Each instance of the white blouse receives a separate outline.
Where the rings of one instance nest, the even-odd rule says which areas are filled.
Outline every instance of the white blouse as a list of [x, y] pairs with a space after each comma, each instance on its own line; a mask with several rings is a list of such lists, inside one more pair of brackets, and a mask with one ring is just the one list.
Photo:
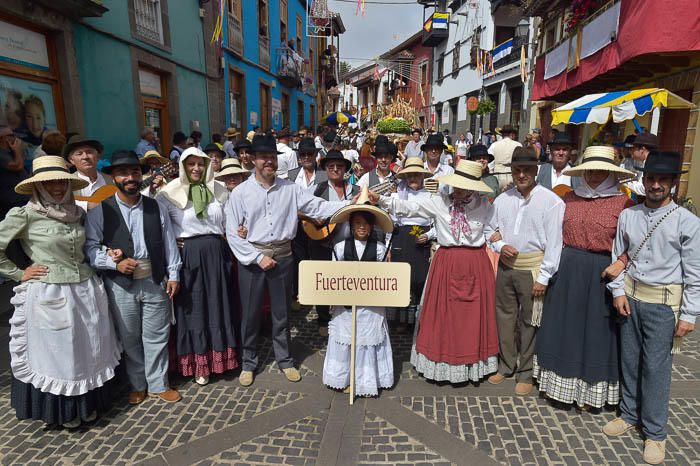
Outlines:
[[185, 209], [180, 209], [162, 196], [157, 196], [162, 206], [166, 208], [171, 221], [174, 234], [176, 238], [185, 238], [209, 234], [224, 235], [225, 229], [225, 219], [223, 205], [218, 200], [214, 199], [207, 205], [207, 217], [203, 219], [197, 219], [192, 202], [188, 201]]
[[439, 245], [447, 247], [457, 246], [480, 247], [484, 245], [486, 241], [495, 231], [493, 224], [494, 209], [485, 196], [475, 194], [467, 205], [467, 216], [471, 232], [467, 235], [460, 231], [457, 238], [453, 235], [450, 225], [451, 217], [449, 209], [452, 201], [449, 196], [434, 194], [428, 197], [423, 197], [407, 201], [401, 200], [395, 197], [382, 196], [379, 205], [390, 213], [397, 216], [421, 217], [433, 219]]

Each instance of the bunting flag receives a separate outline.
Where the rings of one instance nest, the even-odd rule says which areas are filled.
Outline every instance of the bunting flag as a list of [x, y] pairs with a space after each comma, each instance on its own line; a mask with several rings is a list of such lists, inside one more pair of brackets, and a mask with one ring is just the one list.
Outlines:
[[212, 37], [209, 45], [213, 45], [216, 43], [220, 48], [223, 43], [223, 30], [224, 8], [224, 4], [222, 0], [217, 0], [217, 4], [218, 14], [216, 21]]
[[521, 79], [524, 84], [528, 81], [528, 72], [526, 58], [526, 54], [525, 47], [524, 44], [521, 48], [520, 71]]
[[361, 17], [365, 15], [365, 0], [357, 0], [357, 6], [356, 15], [359, 13], [361, 13]]
[[493, 61], [497, 61], [505, 57], [510, 54], [513, 50], [513, 40], [512, 38], [495, 47], [491, 52], [493, 59]]

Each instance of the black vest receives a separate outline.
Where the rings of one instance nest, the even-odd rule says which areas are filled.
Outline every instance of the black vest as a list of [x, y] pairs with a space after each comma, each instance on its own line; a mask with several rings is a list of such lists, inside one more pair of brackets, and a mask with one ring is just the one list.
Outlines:
[[377, 240], [372, 236], [370, 236], [366, 244], [362, 257], [358, 258], [357, 252], [354, 241], [354, 238], [349, 238], [345, 240], [344, 251], [344, 261], [377, 261]]
[[[160, 284], [163, 280], [166, 268], [165, 253], [159, 207], [157, 201], [142, 195], [143, 209], [143, 224], [146, 247], [152, 267], [152, 278], [155, 283]], [[134, 256], [134, 247], [132, 237], [113, 195], [102, 203], [103, 216], [104, 220], [103, 244], [111, 249], [121, 249], [126, 259]], [[103, 274], [124, 288], [130, 288], [132, 281], [132, 277], [121, 273], [115, 270], [104, 270]]]
[[[330, 187], [327, 181], [322, 183], [317, 184], [317, 186], [314, 191], [314, 196], [319, 197], [329, 202], [329, 191]], [[360, 190], [359, 186], [353, 184], [352, 191], [350, 199], [356, 195]]]

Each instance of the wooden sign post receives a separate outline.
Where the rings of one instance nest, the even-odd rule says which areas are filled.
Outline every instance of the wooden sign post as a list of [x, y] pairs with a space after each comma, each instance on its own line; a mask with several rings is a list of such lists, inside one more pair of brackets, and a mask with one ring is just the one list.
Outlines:
[[356, 306], [395, 307], [406, 307], [410, 302], [410, 265], [406, 263], [372, 262], [364, 262], [302, 261], [299, 265], [299, 303], [305, 305], [339, 305], [352, 307], [351, 363], [350, 372], [350, 405], [354, 403], [355, 387], [356, 320]]

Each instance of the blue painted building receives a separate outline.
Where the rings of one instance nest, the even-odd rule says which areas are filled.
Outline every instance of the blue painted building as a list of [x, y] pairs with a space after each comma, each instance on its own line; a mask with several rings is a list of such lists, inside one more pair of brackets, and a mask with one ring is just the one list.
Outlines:
[[244, 134], [257, 126], [265, 130], [273, 127], [277, 130], [287, 125], [293, 132], [303, 125], [313, 125], [318, 116], [318, 72], [320, 48], [325, 48], [325, 40], [306, 37], [306, 0], [227, 0], [226, 5], [226, 19], [224, 23], [224, 88], [226, 107], [226, 125], [241, 129]]

